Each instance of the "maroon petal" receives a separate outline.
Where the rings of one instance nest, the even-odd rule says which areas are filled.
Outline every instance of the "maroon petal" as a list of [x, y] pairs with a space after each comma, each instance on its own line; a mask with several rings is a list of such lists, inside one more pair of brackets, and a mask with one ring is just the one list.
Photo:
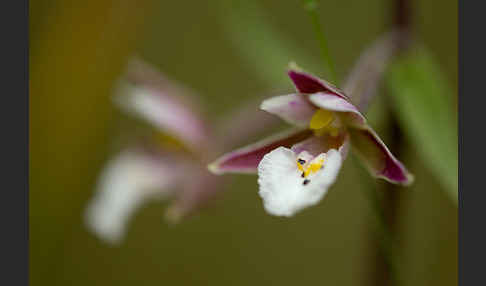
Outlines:
[[257, 167], [264, 155], [281, 146], [289, 148], [296, 143], [305, 140], [314, 134], [309, 130], [300, 130], [296, 131], [286, 132], [276, 135], [253, 144], [231, 152], [224, 155], [208, 166], [209, 170], [215, 174], [232, 173], [257, 173]]
[[308, 93], [306, 94], [321, 92], [325, 92], [330, 93], [343, 98], [347, 99], [346, 95], [340, 90], [336, 87], [322, 79], [316, 77], [304, 72], [293, 70], [289, 70], [288, 74], [290, 78], [293, 82], [297, 90], [301, 93]]
[[393, 183], [404, 185], [409, 185], [414, 181], [413, 176], [404, 166], [401, 162], [396, 159], [383, 142], [371, 127], [366, 127], [368, 128], [358, 129], [350, 128], [351, 142], [353, 149], [363, 162], [373, 177], [381, 178]]

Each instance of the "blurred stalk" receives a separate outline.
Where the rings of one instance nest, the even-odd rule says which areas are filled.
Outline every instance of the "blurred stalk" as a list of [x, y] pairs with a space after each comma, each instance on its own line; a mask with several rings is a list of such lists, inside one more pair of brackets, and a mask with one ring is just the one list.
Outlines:
[[[371, 193], [371, 200], [374, 201], [372, 208], [376, 213], [380, 227], [378, 231], [373, 231], [372, 236], [372, 246], [374, 263], [369, 264], [373, 267], [370, 271], [369, 285], [378, 286], [385, 286], [399, 285], [400, 283], [397, 265], [398, 254], [396, 250], [396, 238], [399, 227], [397, 217], [397, 213], [400, 203], [400, 189], [397, 185], [387, 184], [382, 188], [382, 195], [381, 199], [377, 199], [378, 194], [376, 190], [370, 189]], [[411, 4], [409, 0], [395, 0], [393, 4], [394, 13], [393, 24], [400, 32], [400, 37], [398, 40], [399, 49], [398, 54], [402, 53], [409, 47], [411, 28]], [[390, 149], [399, 159], [404, 147], [402, 132], [394, 114], [390, 113], [388, 123], [388, 129], [390, 136], [387, 144]], [[391, 110], [391, 103], [387, 100], [389, 110]]]
[[[374, 212], [376, 227], [371, 230], [371, 245], [372, 253], [371, 255], [373, 262], [369, 264], [373, 267], [369, 270], [370, 275], [368, 285], [378, 286], [383, 285], [391, 286], [392, 285], [400, 285], [400, 277], [398, 272], [397, 259], [398, 259], [396, 234], [399, 229], [399, 222], [397, 219], [397, 213], [400, 203], [400, 190], [397, 186], [387, 183], [383, 187], [377, 188], [370, 186], [365, 188], [368, 192], [371, 208]], [[399, 159], [402, 147], [402, 133], [396, 120], [393, 116], [393, 114], [389, 114], [388, 134], [390, 134], [390, 140], [387, 140], [387, 145]]]
[[319, 15], [317, 10], [318, 8], [318, 0], [304, 0], [304, 8], [308, 13], [315, 32], [316, 38], [318, 40], [322, 58], [326, 67], [329, 72], [331, 82], [336, 85], [338, 85], [334, 62], [330, 54], [328, 46], [328, 42], [319, 20]]

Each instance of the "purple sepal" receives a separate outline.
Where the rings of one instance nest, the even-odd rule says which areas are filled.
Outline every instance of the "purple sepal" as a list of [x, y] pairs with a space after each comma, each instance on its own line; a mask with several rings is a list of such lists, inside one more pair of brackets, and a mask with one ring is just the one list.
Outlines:
[[347, 99], [346, 95], [340, 90], [336, 87], [326, 81], [316, 77], [304, 72], [293, 70], [289, 70], [288, 74], [290, 78], [293, 82], [297, 90], [301, 93], [312, 94], [310, 93], [324, 92], [331, 93], [337, 96]]
[[381, 178], [393, 183], [404, 185], [410, 185], [414, 179], [413, 175], [407, 170], [401, 162], [397, 160], [378, 136], [372, 128], [368, 127], [363, 129], [349, 129], [351, 137], [351, 142], [353, 149], [366, 166], [369, 171], [374, 177]]
[[313, 135], [312, 131], [308, 130], [300, 130], [298, 131], [285, 132], [253, 144], [231, 152], [224, 155], [208, 166], [209, 170], [215, 174], [232, 173], [256, 173], [258, 165], [264, 155], [281, 146], [289, 148], [293, 145], [306, 139]]

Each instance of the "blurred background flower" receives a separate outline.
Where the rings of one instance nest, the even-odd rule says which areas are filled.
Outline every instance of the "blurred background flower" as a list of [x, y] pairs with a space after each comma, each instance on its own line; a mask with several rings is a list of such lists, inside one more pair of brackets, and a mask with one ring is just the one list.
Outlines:
[[[383, 85], [377, 88], [379, 94], [368, 105], [367, 119], [385, 141], [399, 147], [394, 153], [415, 175], [415, 184], [410, 188], [389, 190], [386, 183], [373, 181], [353, 156], [344, 162], [342, 176], [321, 204], [289, 220], [267, 216], [261, 205], [254, 176], [230, 176], [231, 183], [225, 196], [183, 223], [172, 226], [162, 222], [163, 215], [170, 201], [148, 203], [133, 215], [123, 243], [117, 247], [108, 247], [88, 231], [83, 221], [84, 208], [94, 194], [99, 175], [111, 158], [146, 130], [145, 124], [118, 111], [112, 103], [113, 90], [135, 52], [173, 79], [196, 91], [189, 101], [197, 100], [210, 121], [227, 134], [219, 150], [223, 153], [284, 128], [284, 124], [233, 141], [233, 134], [244, 133], [242, 120], [232, 120], [246, 117], [248, 125], [257, 125], [261, 121], [232, 111], [248, 105], [253, 110], [262, 97], [282, 93], [292, 89], [283, 70], [291, 60], [319, 76], [326, 77], [326, 69], [321, 66], [317, 43], [301, 1], [240, 1], [183, 2], [171, 1], [98, 1], [94, 2], [30, 1], [30, 206], [30, 280], [32, 285], [108, 285], [163, 284], [187, 285], [202, 284], [220, 285], [305, 284], [374, 285], [384, 269], [376, 263], [377, 242], [386, 241], [388, 236], [378, 237], [380, 226], [367, 194], [374, 193], [378, 202], [391, 193], [394, 197], [393, 211], [385, 210], [385, 221], [393, 221], [394, 260], [401, 285], [457, 285], [457, 140], [455, 131], [457, 99], [457, 1], [414, 1], [412, 23], [416, 41], [413, 51], [399, 59], [390, 70]], [[319, 1], [319, 13], [337, 69], [337, 77], [342, 78], [370, 43], [390, 28], [392, 3], [387, 1], [323, 1]]]
[[218, 140], [211, 135], [209, 123], [198, 111], [194, 102], [190, 101], [189, 92], [180, 85], [172, 82], [148, 64], [139, 59], [132, 59], [129, 64], [125, 75], [118, 83], [114, 100], [123, 110], [136, 116], [149, 123], [154, 127], [139, 138], [138, 146], [127, 147], [112, 159], [102, 172], [97, 184], [97, 193], [88, 205], [86, 212], [86, 222], [88, 227], [101, 238], [111, 243], [118, 243], [123, 238], [127, 224], [137, 209], [152, 199], [166, 199], [172, 196], [176, 196], [176, 202], [172, 204], [166, 216], [172, 222], [176, 222], [203, 203], [223, 185], [222, 180], [213, 176], [206, 170], [204, 158], [214, 153], [218, 144], [210, 140]]

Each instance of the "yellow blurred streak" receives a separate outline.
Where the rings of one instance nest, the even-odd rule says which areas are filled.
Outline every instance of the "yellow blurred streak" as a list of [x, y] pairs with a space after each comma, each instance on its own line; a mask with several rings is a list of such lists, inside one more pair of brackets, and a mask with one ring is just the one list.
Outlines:
[[109, 124], [112, 113], [110, 101], [111, 86], [143, 35], [143, 27], [151, 9], [152, 1], [50, 1], [32, 3], [30, 10], [31, 41], [30, 52], [30, 245], [31, 256], [30, 263], [31, 284], [49, 284], [41, 278], [53, 277], [52, 273], [62, 251], [65, 237], [73, 220], [79, 224], [79, 213], [85, 198], [89, 193], [97, 171], [92, 168], [93, 161], [102, 161], [100, 157], [109, 140]]
[[166, 150], [184, 152], [188, 153], [192, 151], [186, 147], [186, 145], [178, 139], [177, 138], [166, 133], [160, 132], [155, 132], [154, 136], [155, 142], [159, 146], [163, 149]]

